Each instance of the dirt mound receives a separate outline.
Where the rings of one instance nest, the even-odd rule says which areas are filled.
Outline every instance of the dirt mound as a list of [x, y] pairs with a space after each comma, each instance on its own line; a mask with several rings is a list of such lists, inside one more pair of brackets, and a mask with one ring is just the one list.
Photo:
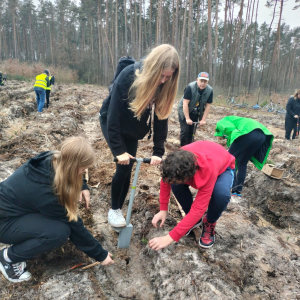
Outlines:
[[[34, 280], [21, 284], [10, 284], [1, 276], [0, 283], [0, 299], [141, 299], [145, 300], [202, 299], [300, 299], [300, 258], [299, 221], [300, 217], [299, 184], [300, 158], [298, 154], [299, 140], [287, 143], [284, 139], [284, 117], [247, 109], [232, 110], [228, 107], [213, 105], [206, 125], [197, 130], [195, 140], [204, 139], [219, 142], [213, 135], [216, 122], [226, 115], [232, 114], [256, 119], [269, 128], [276, 136], [268, 159], [285, 170], [283, 180], [272, 179], [256, 169], [249, 163], [247, 178], [242, 198], [233, 198], [217, 224], [216, 244], [211, 249], [204, 251], [198, 245], [200, 230], [159, 252], [152, 251], [147, 244], [151, 238], [168, 233], [182, 218], [175, 201], [171, 198], [168, 217], [163, 228], [155, 230], [151, 223], [152, 217], [159, 209], [159, 193], [160, 171], [157, 167], [142, 164], [132, 214], [132, 223], [134, 227], [130, 248], [126, 250], [117, 250], [118, 234], [107, 225], [107, 214], [110, 204], [110, 185], [114, 170], [113, 158], [101, 132], [98, 115], [102, 102], [108, 94], [106, 89], [90, 85], [55, 85], [51, 93], [50, 107], [37, 116], [35, 97], [31, 83], [11, 81], [4, 87], [0, 87], [0, 181], [4, 180], [29, 158], [44, 150], [54, 149], [68, 136], [79, 135], [88, 139], [96, 150], [97, 161], [88, 174], [88, 183], [91, 187], [91, 210], [87, 212], [81, 203], [79, 211], [87, 227], [103, 246], [115, 255], [115, 265], [106, 268], [98, 266], [82, 271], [81, 266], [94, 262], [70, 243], [27, 263]], [[166, 144], [166, 154], [179, 148], [179, 125], [176, 103], [169, 121], [169, 132]], [[153, 143], [146, 139], [140, 141], [137, 157], [151, 157]], [[79, 264], [84, 264], [79, 267], [69, 270]]]

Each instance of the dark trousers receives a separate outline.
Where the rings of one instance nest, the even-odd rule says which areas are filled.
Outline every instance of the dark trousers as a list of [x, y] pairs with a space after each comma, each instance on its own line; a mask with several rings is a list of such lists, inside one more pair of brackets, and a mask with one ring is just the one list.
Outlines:
[[49, 102], [50, 94], [51, 90], [46, 90], [46, 108], [50, 107], [49, 106]]
[[8, 248], [8, 256], [14, 264], [15, 263], [25, 261], [41, 255], [46, 252], [48, 252], [58, 248], [66, 242], [70, 235], [71, 231], [70, 227], [65, 223], [55, 220], [47, 218], [41, 214], [37, 213], [30, 214], [27, 214], [19, 217], [2, 220], [0, 218], [0, 242], [13, 245]]
[[[181, 116], [179, 114], [180, 129], [181, 127], [180, 136], [180, 143], [181, 147], [191, 143], [193, 142], [194, 127], [197, 124], [189, 125], [186, 123], [186, 119], [182, 120]], [[199, 118], [198, 119], [198, 114], [190, 113], [190, 119], [194, 122], [198, 122]]]
[[236, 159], [235, 179], [234, 180], [232, 191], [233, 192], [241, 193], [246, 176], [247, 164], [250, 159], [261, 146], [262, 146], [266, 139], [266, 135], [259, 129], [255, 129], [249, 133], [238, 138], [232, 143], [229, 149], [229, 153], [233, 155]]
[[290, 140], [292, 129], [293, 131], [292, 139], [295, 139], [295, 137], [298, 129], [298, 135], [299, 133], [299, 124], [297, 129], [297, 121], [299, 121], [299, 119], [294, 118], [290, 117], [286, 117], [285, 122], [285, 138], [289, 140]]
[[[225, 211], [230, 200], [231, 196], [231, 189], [233, 182], [234, 177], [234, 173], [232, 169], [227, 168], [223, 173], [219, 175], [216, 181], [214, 188], [208, 208], [207, 214], [207, 218], [210, 223], [213, 223], [217, 221], [221, 215], [223, 211]], [[180, 184], [176, 185], [171, 185], [173, 193], [178, 201], [182, 207], [183, 211], [187, 214], [190, 210], [193, 203], [193, 197], [188, 185], [184, 184]]]
[[[116, 171], [113, 177], [111, 185], [111, 203], [112, 209], [121, 209], [124, 203], [127, 194], [129, 189], [130, 184], [131, 174], [133, 163], [131, 163], [128, 165], [121, 165], [116, 162]], [[122, 142], [126, 152], [135, 157], [136, 155], [138, 144], [138, 139], [131, 139], [127, 137], [122, 136]], [[109, 146], [111, 149], [108, 138], [107, 123], [106, 118], [100, 117], [100, 125], [104, 136]]]

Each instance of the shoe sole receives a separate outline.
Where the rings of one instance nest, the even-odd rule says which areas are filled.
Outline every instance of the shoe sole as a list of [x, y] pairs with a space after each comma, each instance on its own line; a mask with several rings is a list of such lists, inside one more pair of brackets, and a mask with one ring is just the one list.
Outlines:
[[1, 262], [0, 263], [0, 270], [5, 278], [9, 281], [12, 282], [17, 283], [25, 281], [29, 281], [32, 277], [31, 275], [29, 278], [25, 279], [13, 279], [8, 277], [6, 272]]
[[214, 244], [215, 242], [215, 238], [213, 244], [209, 245], [205, 245], [201, 244], [200, 238], [199, 240], [199, 246], [203, 248], [207, 249], [211, 248]]
[[121, 229], [127, 226], [126, 224], [124, 225], [119, 226], [121, 225], [115, 225], [108, 222], [108, 223], [112, 228], [116, 228], [119, 229], [120, 228]]
[[191, 228], [185, 235], [186, 236], [188, 236], [191, 232], [193, 229], [197, 228], [202, 226], [203, 222], [203, 220], [200, 220], [202, 221], [198, 223]]

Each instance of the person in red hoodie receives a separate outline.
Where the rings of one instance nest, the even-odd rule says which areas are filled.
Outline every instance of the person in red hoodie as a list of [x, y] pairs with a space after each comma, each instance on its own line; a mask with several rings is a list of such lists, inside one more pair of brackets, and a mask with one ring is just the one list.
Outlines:
[[[180, 238], [190, 233], [192, 229], [198, 227], [203, 223], [202, 234], [199, 241], [199, 245], [204, 248], [208, 248], [212, 247], [215, 241], [215, 230], [216, 223], [222, 213], [226, 209], [231, 197], [231, 189], [234, 176], [235, 158], [230, 154], [220, 145], [216, 143], [208, 141], [198, 141], [185, 146], [167, 156], [162, 165], [162, 178], [160, 186], [160, 212], [155, 215], [152, 220], [153, 226], [157, 228], [158, 222], [161, 221], [160, 226], [161, 228], [166, 220], [171, 189], [186, 214], [179, 224], [165, 236], [154, 238], [149, 241], [149, 246], [153, 249], [157, 251], [166, 247], [174, 241], [178, 242]], [[194, 200], [189, 187], [191, 186], [199, 191]]]

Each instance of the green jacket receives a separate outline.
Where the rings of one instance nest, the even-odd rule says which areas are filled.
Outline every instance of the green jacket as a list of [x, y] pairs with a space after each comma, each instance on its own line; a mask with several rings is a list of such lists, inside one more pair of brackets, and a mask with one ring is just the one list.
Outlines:
[[265, 142], [250, 159], [260, 171], [264, 165], [266, 161], [272, 146], [272, 144], [274, 137], [272, 133], [264, 126], [255, 120], [248, 118], [241, 117], [235, 116], [227, 116], [219, 121], [216, 126], [216, 132], [214, 136], [218, 136], [223, 137], [227, 139], [227, 146], [229, 146], [239, 137], [247, 134], [251, 132], [256, 129], [261, 129], [266, 136], [266, 140]]

